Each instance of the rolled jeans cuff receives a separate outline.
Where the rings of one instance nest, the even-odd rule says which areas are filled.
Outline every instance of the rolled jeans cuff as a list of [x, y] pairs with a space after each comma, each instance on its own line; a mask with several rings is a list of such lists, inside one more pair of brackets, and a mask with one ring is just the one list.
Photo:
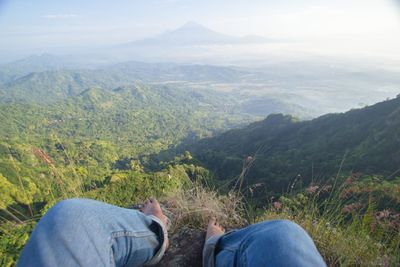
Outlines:
[[219, 234], [221, 235], [215, 235], [209, 238], [205, 243], [203, 250], [203, 267], [214, 267], [215, 265], [215, 250], [218, 243], [218, 242], [223, 235], [224, 234]]
[[166, 226], [160, 219], [153, 215], [149, 215], [146, 217], [148, 217], [159, 226], [159, 230], [158, 236], [159, 238], [162, 243], [156, 254], [154, 255], [152, 259], [145, 264], [145, 266], [149, 266], [157, 264], [160, 261], [164, 254], [167, 248], [168, 240], [168, 232]]

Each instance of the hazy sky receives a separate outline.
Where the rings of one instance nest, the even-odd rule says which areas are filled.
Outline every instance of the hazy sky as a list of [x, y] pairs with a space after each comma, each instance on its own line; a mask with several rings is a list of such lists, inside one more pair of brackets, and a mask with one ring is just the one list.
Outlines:
[[234, 35], [243, 35], [254, 34], [274, 38], [294, 40], [298, 42], [295, 50], [306, 50], [324, 53], [359, 53], [377, 57], [400, 58], [400, 1], [390, 0], [217, 0], [56, 0], [0, 0], [0, 56], [19, 50], [26, 53], [43, 52], [62, 47], [85, 47], [105, 45], [130, 41], [154, 35], [178, 27], [188, 21], [195, 21], [219, 32]]

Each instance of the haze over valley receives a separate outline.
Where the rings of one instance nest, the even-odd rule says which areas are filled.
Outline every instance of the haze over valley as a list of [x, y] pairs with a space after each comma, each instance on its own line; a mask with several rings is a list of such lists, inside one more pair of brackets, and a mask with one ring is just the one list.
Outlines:
[[[262, 117], [272, 113], [281, 113], [292, 114], [302, 119], [312, 118], [326, 113], [341, 112], [354, 108], [360, 108], [398, 95], [400, 75], [400, 57], [395, 51], [388, 57], [377, 51], [372, 41], [368, 41], [368, 45], [362, 47], [358, 46], [360, 53], [349, 54], [356, 41], [346, 40], [350, 49], [344, 49], [339, 45], [329, 51], [329, 45], [321, 45], [320, 41], [308, 39], [307, 34], [301, 37], [290, 35], [287, 29], [282, 29], [282, 34], [272, 34], [268, 36], [261, 34], [254, 34], [254, 28], [246, 33], [242, 29], [236, 34], [219, 32], [198, 22], [186, 21], [174, 29], [162, 30], [152, 35], [148, 33], [131, 41], [116, 41], [110, 43], [106, 37], [95, 44], [86, 41], [79, 45], [75, 42], [61, 42], [47, 34], [40, 49], [25, 46], [21, 44], [1, 48], [3, 62], [0, 66], [0, 93], [2, 102], [26, 99], [32, 94], [34, 99], [42, 101], [60, 99], [61, 96], [74, 95], [90, 87], [110, 89], [137, 81], [152, 85], [166, 85], [173, 87], [198, 91], [214, 91], [226, 95], [235, 100], [226, 110], [234, 109], [256, 116]], [[59, 27], [65, 30], [76, 22], [84, 20], [83, 15], [43, 15], [34, 23], [54, 22], [53, 28]], [[54, 92], [50, 89], [45, 89], [48, 96], [40, 95], [41, 86], [52, 86], [51, 80], [57, 81], [57, 88], [68, 92]], [[16, 7], [6, 3], [4, 7], [5, 12]], [[332, 37], [339, 37], [333, 29], [326, 28], [327, 34], [332, 30]], [[393, 16], [386, 7], [382, 12], [387, 12], [389, 20]], [[393, 35], [391, 43], [396, 43], [399, 39]], [[325, 47], [328, 51], [321, 51], [318, 47]], [[125, 40], [132, 39], [127, 32]], [[5, 63], [5, 57], [14, 59]], [[308, 48], [304, 46], [305, 42], [309, 43]], [[232, 29], [227, 25], [228, 33]], [[382, 28], [386, 29], [388, 21]], [[339, 24], [336, 28], [343, 30]], [[82, 33], [75, 31], [76, 36]]]
[[[236, 100], [231, 107], [253, 115], [264, 116], [273, 113], [281, 113], [292, 114], [303, 119], [333, 112], [341, 112], [354, 108], [360, 108], [397, 95], [400, 76], [398, 72], [369, 66], [358, 67], [351, 65], [322, 61], [298, 61], [266, 62], [261, 66], [214, 65], [179, 63], [157, 63], [133, 61], [100, 65], [48, 54], [43, 54], [4, 64], [0, 66], [0, 92], [3, 102], [26, 99], [33, 95], [39, 96], [41, 90], [46, 90], [46, 95], [41, 95], [39, 100], [43, 101], [60, 99], [69, 95], [75, 95], [82, 91], [91, 87], [97, 87], [108, 89], [138, 81], [151, 85], [162, 85], [196, 91], [213, 91], [226, 95]], [[57, 81], [57, 87], [66, 92], [56, 92], [51, 81]], [[59, 95], [54, 99], [55, 93]]]

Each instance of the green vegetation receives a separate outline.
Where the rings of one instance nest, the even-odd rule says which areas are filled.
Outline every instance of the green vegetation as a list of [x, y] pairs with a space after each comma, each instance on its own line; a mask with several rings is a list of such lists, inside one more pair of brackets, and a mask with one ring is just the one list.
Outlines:
[[211, 181], [211, 174], [203, 168], [185, 164], [191, 160], [190, 154], [178, 157], [171, 163], [165, 162], [158, 171], [144, 170], [144, 165], [151, 166], [149, 156], [173, 148], [181, 143], [192, 142], [251, 120], [251, 116], [225, 110], [225, 105], [229, 99], [223, 98], [219, 94], [206, 91], [198, 92], [163, 86], [149, 86], [139, 83], [121, 86], [111, 90], [96, 88], [85, 90], [76, 95], [57, 102], [52, 99], [39, 104], [38, 98], [44, 97], [52, 84], [62, 78], [58, 77], [55, 81], [49, 80], [47, 84], [40, 83], [33, 89], [48, 88], [39, 94], [23, 92], [24, 100], [12, 96], [12, 102], [0, 104], [0, 115], [2, 123], [0, 129], [0, 186], [1, 252], [2, 266], [14, 264], [35, 223], [49, 207], [59, 200], [72, 197], [89, 197], [124, 206], [143, 201], [149, 195], [161, 196], [176, 191], [191, 180]]
[[[290, 192], [270, 201], [260, 208], [254, 206], [251, 198], [245, 197], [237, 190], [232, 190], [227, 194], [219, 195], [211, 188], [207, 188], [197, 183], [190, 184], [189, 190], [178, 191], [172, 195], [165, 197], [164, 202], [173, 219], [171, 233], [188, 226], [197, 229], [203, 229], [211, 215], [215, 216], [222, 225], [228, 229], [240, 227], [266, 220], [287, 219], [294, 221], [306, 229], [311, 236], [329, 266], [397, 266], [400, 262], [399, 254], [400, 248], [399, 202], [398, 195], [392, 195], [400, 190], [400, 178], [393, 181], [384, 183], [383, 187], [375, 186], [382, 183], [382, 178], [374, 176], [359, 176], [359, 174], [354, 174], [347, 177], [341, 176], [335, 179], [335, 188], [332, 184], [318, 185], [312, 185], [296, 192]], [[390, 200], [390, 207], [385, 206], [383, 210], [379, 203], [382, 199]], [[347, 192], [357, 190], [358, 194], [352, 195]], [[388, 190], [387, 184], [391, 184], [391, 190]]]
[[346, 178], [336, 182], [336, 188], [331, 185], [318, 186], [313, 184], [301, 192], [293, 192], [274, 201], [269, 210], [261, 212], [256, 217], [256, 221], [272, 219], [290, 219], [302, 225], [312, 237], [329, 266], [397, 266], [400, 262], [399, 254], [400, 248], [400, 231], [399, 218], [400, 214], [398, 193], [400, 189], [400, 178], [390, 182], [384, 182], [381, 177], [371, 176], [361, 176], [353, 174]]
[[215, 137], [201, 140], [194, 146], [185, 146], [184, 150], [189, 150], [202, 164], [217, 174], [222, 184], [235, 185], [237, 176], [241, 173], [245, 175], [243, 187], [248, 189], [261, 184], [253, 194], [269, 197], [277, 193], [287, 192], [295, 180], [296, 187], [303, 187], [316, 182], [323, 183], [336, 176], [339, 171], [361, 172], [365, 174], [377, 174], [392, 179], [400, 165], [399, 135], [400, 123], [400, 97], [376, 104], [372, 106], [339, 114], [330, 114], [308, 121], [299, 121], [292, 117], [279, 114], [268, 116], [265, 120], [253, 123], [241, 129], [234, 129]]
[[[129, 66], [119, 65], [112, 71], [51, 71], [12, 76], [12, 72], [4, 74], [9, 81], [2, 84], [0, 106], [0, 266], [14, 266], [20, 252], [35, 224], [46, 211], [59, 200], [72, 197], [87, 197], [126, 207], [139, 202], [151, 195], [161, 198], [173, 221], [172, 232], [184, 226], [203, 229], [210, 215], [215, 215], [226, 228], [238, 227], [265, 219], [286, 218], [301, 224], [311, 234], [324, 257], [331, 266], [395, 266], [399, 264], [400, 198], [399, 158], [400, 97], [362, 109], [340, 114], [326, 115], [310, 121], [300, 121], [291, 116], [273, 115], [242, 128], [236, 128], [257, 118], [232, 107], [242, 104], [237, 98], [207, 90], [190, 90], [183, 86], [147, 85], [129, 79]], [[159, 65], [171, 75], [185, 75], [201, 81], [201, 73], [216, 80], [235, 79], [235, 72], [228, 70], [210, 75], [210, 68], [202, 67], [184, 68]], [[247, 109], [256, 114], [260, 110], [258, 105]], [[150, 66], [143, 66], [140, 76], [149, 71]]]

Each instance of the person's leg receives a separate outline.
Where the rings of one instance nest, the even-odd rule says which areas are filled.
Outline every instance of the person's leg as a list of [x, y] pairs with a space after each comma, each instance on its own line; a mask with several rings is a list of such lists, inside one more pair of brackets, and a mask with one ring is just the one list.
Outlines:
[[240, 230], [229, 233], [221, 237], [218, 245], [215, 262], [217, 267], [226, 266], [283, 266], [287, 267], [294, 266], [326, 266], [314, 243], [307, 233], [298, 225], [292, 222], [285, 220], [276, 220], [274, 221], [267, 221], [249, 226]]
[[34, 230], [19, 259], [18, 266], [119, 266], [141, 266], [152, 259], [159, 251], [164, 238], [157, 235], [160, 231], [159, 225], [154, 217], [145, 215], [155, 215], [154, 211], [163, 216], [157, 201], [153, 199], [147, 202], [142, 213], [138, 211], [122, 208], [92, 200], [84, 199], [68, 199], [60, 202], [50, 209], [39, 222]]

